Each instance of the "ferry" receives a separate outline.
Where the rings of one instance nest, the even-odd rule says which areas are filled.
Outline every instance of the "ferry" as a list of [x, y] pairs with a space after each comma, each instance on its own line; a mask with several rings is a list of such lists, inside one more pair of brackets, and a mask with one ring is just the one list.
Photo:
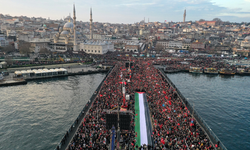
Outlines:
[[205, 74], [212, 74], [217, 75], [218, 74], [218, 70], [215, 68], [205, 68], [204, 71]]
[[192, 73], [203, 73], [203, 71], [202, 67], [190, 67], [189, 72]]
[[240, 75], [246, 75], [250, 76], [250, 70], [247, 70], [243, 68], [237, 68], [237, 74]]
[[222, 68], [219, 72], [219, 74], [224, 75], [235, 75], [235, 73], [232, 69], [228, 68]]
[[14, 77], [17, 78], [26, 78], [26, 79], [30, 78], [34, 78], [49, 77], [56, 76], [67, 75], [68, 73], [67, 69], [61, 68], [57, 68], [55, 69], [39, 69], [29, 70], [15, 71], [14, 73]]

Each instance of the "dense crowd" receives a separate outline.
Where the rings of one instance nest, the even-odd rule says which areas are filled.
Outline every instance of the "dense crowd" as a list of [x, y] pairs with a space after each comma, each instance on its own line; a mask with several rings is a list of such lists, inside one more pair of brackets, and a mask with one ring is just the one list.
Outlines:
[[146, 146], [136, 147], [136, 142], [134, 128], [134, 117], [132, 117], [131, 124], [131, 131], [121, 131], [120, 146], [121, 149], [128, 149], [129, 147], [133, 149], [151, 149], [150, 146], [154, 149], [172, 149], [185, 150], [194, 149], [203, 150], [213, 149], [211, 143], [205, 134], [191, 114], [182, 102], [178, 97], [175, 90], [166, 82], [164, 77], [159, 72], [152, 64], [152, 61], [134, 60], [136, 62], [129, 72], [124, 63], [117, 63], [104, 82], [99, 92], [89, 111], [86, 115], [78, 131], [69, 145], [68, 150], [97, 149], [108, 149], [110, 145], [111, 131], [106, 129], [106, 120], [105, 115], [108, 110], [114, 109], [121, 105], [124, 98], [122, 93], [121, 82], [129, 80], [131, 81], [126, 83], [126, 93], [130, 94], [131, 97], [131, 101], [126, 101], [127, 109], [134, 112], [134, 96], [135, 90], [140, 90], [146, 92], [148, 102], [152, 119], [153, 128], [152, 137], [154, 145]]
[[148, 63], [144, 63], [138, 68], [145, 68], [143, 69], [139, 69], [136, 77], [137, 78], [131, 81], [135, 81], [138, 88], [142, 86], [147, 93], [147, 97], [153, 122], [153, 131], [152, 135], [154, 140], [154, 147], [157, 149], [213, 149], [211, 144], [200, 127], [185, 106], [178, 97], [175, 89], [171, 88], [169, 84], [165, 80], [163, 76], [158, 72], [158, 70]]

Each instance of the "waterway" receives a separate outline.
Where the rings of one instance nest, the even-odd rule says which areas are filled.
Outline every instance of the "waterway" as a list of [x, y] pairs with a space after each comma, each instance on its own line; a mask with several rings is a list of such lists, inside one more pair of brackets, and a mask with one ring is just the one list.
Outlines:
[[195, 108], [195, 109], [211, 128], [227, 148], [229, 150], [250, 150], [250, 95], [249, 91], [250, 85], [250, 77], [246, 76], [235, 76], [231, 77], [223, 76], [206, 75], [204, 74], [198, 75], [187, 73], [180, 73], [176, 74], [167, 74], [171, 80], [181, 92]]
[[0, 87], [0, 149], [13, 150], [32, 150], [36, 149], [43, 150], [55, 149], [58, 143], [59, 143], [63, 136], [73, 123], [85, 105], [105, 76], [105, 74], [93, 74], [95, 75], [75, 76], [63, 78], [38, 80], [33, 82], [28, 82], [28, 84], [24, 85], [9, 87]]
[[[30, 82], [26, 85], [0, 88], [0, 149], [23, 150], [30, 150], [39, 149], [43, 150], [54, 149], [61, 139], [77, 117], [82, 109], [102, 80], [106, 74], [93, 74], [95, 75], [75, 76], [71, 77], [36, 81]], [[195, 75], [187, 73], [179, 73], [177, 74], [168, 74], [169, 77], [191, 104], [194, 104], [195, 108], [224, 144], [230, 150], [250, 150], [250, 94], [249, 92], [250, 77], [242, 77], [240, 76], [228, 77], [201, 75]]]

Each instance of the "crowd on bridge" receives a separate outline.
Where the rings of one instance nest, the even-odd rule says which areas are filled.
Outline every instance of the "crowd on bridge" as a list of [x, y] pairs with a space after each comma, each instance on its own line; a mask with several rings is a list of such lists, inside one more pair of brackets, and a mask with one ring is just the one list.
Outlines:
[[209, 139], [193, 117], [181, 100], [177, 95], [175, 90], [167, 83], [165, 79], [156, 68], [153, 68], [152, 61], [132, 60], [135, 62], [130, 71], [127, 69], [125, 63], [118, 62], [106, 79], [92, 104], [92, 106], [87, 113], [72, 141], [69, 145], [68, 150], [99, 149], [108, 149], [110, 145], [111, 131], [106, 128], [106, 121], [105, 114], [108, 112], [104, 110], [116, 109], [119, 106], [123, 105], [124, 96], [122, 92], [121, 84], [128, 80], [131, 81], [126, 83], [126, 93], [130, 94], [131, 98], [130, 100], [126, 102], [127, 109], [134, 112], [134, 96], [135, 90], [140, 90], [146, 92], [148, 102], [150, 110], [153, 128], [152, 137], [154, 145], [143, 145], [140, 147], [136, 147], [136, 140], [135, 138], [136, 134], [134, 130], [134, 116], [130, 122], [131, 130], [121, 132], [120, 145], [121, 149], [142, 149], [140, 148], [149, 149], [152, 147], [155, 149], [161, 149], [170, 150], [174, 149], [183, 150], [207, 150], [214, 149]]

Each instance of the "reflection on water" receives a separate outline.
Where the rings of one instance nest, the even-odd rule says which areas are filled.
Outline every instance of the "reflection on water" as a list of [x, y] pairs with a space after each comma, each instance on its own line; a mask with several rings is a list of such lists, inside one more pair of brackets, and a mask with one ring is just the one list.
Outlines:
[[93, 75], [77, 76], [48, 79], [43, 79], [29, 82], [25, 85], [16, 86], [0, 88], [0, 103], [1, 101], [0, 110], [0, 150], [27, 150], [42, 149], [46, 150], [55, 148], [58, 143], [77, 117], [84, 106], [105, 76], [105, 74], [95, 74]]
[[202, 74], [198, 76], [192, 75], [185, 73], [181, 73], [177, 74], [168, 74], [168, 76], [181, 92], [188, 100], [192, 105], [195, 104], [195, 108], [201, 116], [207, 123], [219, 138], [229, 150], [249, 150], [250, 148], [250, 109], [250, 93], [249, 93], [250, 77], [248, 76], [209, 76]]
[[234, 75], [218, 75], [222, 78], [229, 79], [234, 78]]

